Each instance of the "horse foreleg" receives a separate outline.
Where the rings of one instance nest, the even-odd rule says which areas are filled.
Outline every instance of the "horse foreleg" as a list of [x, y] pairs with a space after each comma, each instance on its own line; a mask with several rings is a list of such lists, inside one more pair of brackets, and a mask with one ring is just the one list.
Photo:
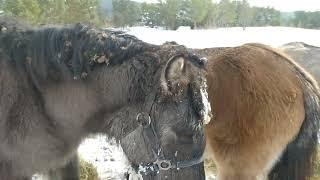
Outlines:
[[11, 165], [12, 164], [5, 161], [0, 161], [0, 179], [3, 180], [31, 180], [31, 177], [23, 177], [17, 176], [17, 175], [12, 172], [16, 172], [14, 171], [18, 172], [19, 170], [20, 169], [16, 169]]
[[254, 175], [240, 174], [233, 174], [220, 172], [219, 171], [217, 180], [267, 180], [266, 177], [267, 176], [262, 175], [258, 176]]
[[49, 180], [80, 180], [79, 162], [79, 160], [77, 154], [63, 167], [49, 172]]
[[61, 169], [62, 173], [62, 176], [63, 180], [80, 180], [80, 171], [78, 155], [76, 153], [71, 160]]

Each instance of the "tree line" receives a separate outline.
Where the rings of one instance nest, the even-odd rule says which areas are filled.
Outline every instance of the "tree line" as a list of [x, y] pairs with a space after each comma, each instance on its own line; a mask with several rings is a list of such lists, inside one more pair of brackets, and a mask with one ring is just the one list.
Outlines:
[[[300, 11], [288, 13], [282, 12], [270, 7], [254, 7], [250, 6], [247, 0], [222, 0], [216, 3], [211, 0], [159, 0], [159, 3], [151, 4], [144, 3], [134, 6], [130, 6], [130, 8], [136, 8], [135, 12], [139, 12], [135, 16], [136, 24], [146, 25], [151, 27], [156, 26], [166, 27], [169, 29], [175, 29], [180, 26], [190, 26], [194, 28], [231, 27], [237, 26], [241, 27], [256, 26], [289, 26], [307, 28], [320, 28], [320, 11], [316, 12], [310, 12]], [[113, 0], [114, 4], [127, 2], [128, 4], [130, 0]], [[127, 26], [125, 22], [122, 26]], [[116, 11], [119, 9], [113, 9]]]
[[[175, 29], [180, 26], [189, 26], [193, 28], [203, 28], [239, 26], [244, 28], [250, 26], [289, 26], [307, 28], [320, 28], [320, 11], [316, 12], [310, 12], [300, 11], [288, 13], [281, 12], [275, 9], [267, 7], [254, 7], [250, 6], [247, 0], [222, 0], [218, 2], [214, 2], [211, 0], [158, 0], [158, 3], [148, 4], [150, 3], [140, 3], [130, 0], [0, 0], [0, 13], [25, 19], [37, 24], [65, 24], [79, 22], [85, 22], [94, 23], [99, 25], [121, 27], [140, 25], [153, 27], [158, 26], [164, 27], [168, 29]], [[108, 8], [100, 6], [108, 1], [107, 6], [113, 6]]]
[[102, 13], [99, 9], [99, 0], [0, 0], [0, 9], [5, 15], [9, 16], [13, 16], [22, 19], [27, 20], [35, 24], [66, 24], [78, 22], [83, 22], [90, 23], [101, 24], [103, 17], [101, 14]]

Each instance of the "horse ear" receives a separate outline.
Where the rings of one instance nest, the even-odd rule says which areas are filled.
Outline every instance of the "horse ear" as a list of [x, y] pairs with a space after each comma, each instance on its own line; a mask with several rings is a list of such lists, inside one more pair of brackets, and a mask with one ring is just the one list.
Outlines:
[[177, 85], [183, 84], [183, 82], [187, 79], [186, 76], [186, 65], [185, 58], [181, 56], [177, 56], [172, 58], [171, 58], [168, 63], [164, 73], [165, 83], [165, 89], [169, 90], [167, 89], [173, 88]]
[[183, 73], [184, 68], [185, 64], [185, 61], [183, 57], [177, 57], [175, 58], [174, 58], [170, 61], [168, 67], [167, 65], [166, 75], [166, 79], [169, 81], [173, 82], [179, 79]]

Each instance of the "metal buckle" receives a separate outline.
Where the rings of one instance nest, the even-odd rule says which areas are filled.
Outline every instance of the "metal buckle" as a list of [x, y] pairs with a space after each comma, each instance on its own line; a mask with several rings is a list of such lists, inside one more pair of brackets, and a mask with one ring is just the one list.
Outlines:
[[[141, 124], [141, 125], [145, 127], [151, 124], [151, 118], [148, 114], [141, 112], [139, 113], [138, 113], [136, 117], [136, 121]], [[143, 118], [146, 118], [142, 116], [147, 116], [147, 120], [145, 119]]]
[[173, 165], [172, 167], [172, 164], [170, 160], [158, 160], [153, 163], [156, 164], [158, 166], [159, 170], [167, 170], [172, 169]]

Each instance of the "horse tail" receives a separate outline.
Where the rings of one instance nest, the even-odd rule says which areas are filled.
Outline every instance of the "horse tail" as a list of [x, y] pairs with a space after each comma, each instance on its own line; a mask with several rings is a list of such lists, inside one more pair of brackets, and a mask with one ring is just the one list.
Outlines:
[[308, 180], [312, 176], [314, 164], [316, 160], [317, 147], [318, 141], [318, 136], [320, 116], [320, 91], [317, 83], [308, 72], [307, 72], [301, 67], [292, 59], [285, 54], [279, 51], [267, 46], [259, 44], [247, 44], [251, 46], [259, 47], [271, 51], [280, 56], [284, 58], [287, 62], [293, 66], [298, 76], [302, 86], [304, 99], [305, 118], [298, 134], [293, 141], [288, 144], [280, 159], [276, 164], [271, 171], [268, 176], [270, 180]]

